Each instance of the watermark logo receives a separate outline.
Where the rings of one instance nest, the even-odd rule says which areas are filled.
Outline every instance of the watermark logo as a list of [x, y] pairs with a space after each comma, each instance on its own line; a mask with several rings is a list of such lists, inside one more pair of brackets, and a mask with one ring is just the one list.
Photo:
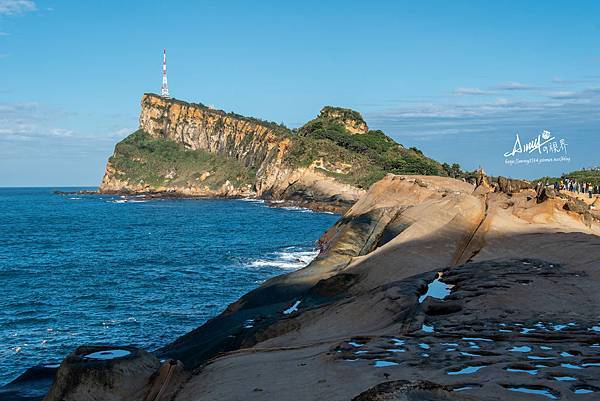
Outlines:
[[568, 144], [565, 138], [558, 138], [548, 130], [544, 130], [533, 138], [524, 143], [517, 132], [515, 141], [511, 151], [504, 153], [505, 160], [505, 164], [509, 165], [526, 164], [537, 164], [557, 162], [570, 162], [570, 157], [567, 153]]

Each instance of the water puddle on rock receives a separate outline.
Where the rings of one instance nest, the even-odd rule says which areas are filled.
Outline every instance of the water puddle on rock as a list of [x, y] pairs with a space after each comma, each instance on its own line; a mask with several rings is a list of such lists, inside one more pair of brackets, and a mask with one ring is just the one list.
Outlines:
[[583, 367], [574, 364], [566, 363], [562, 363], [561, 366], [562, 367], [569, 369], [583, 369]]
[[514, 346], [508, 351], [511, 352], [515, 352], [526, 353], [532, 351], [532, 348], [528, 346]]
[[531, 394], [544, 396], [550, 399], [558, 399], [557, 395], [554, 394], [550, 389], [541, 386], [537, 387], [505, 387], [510, 391], [523, 393], [527, 394]]
[[452, 391], [454, 392], [458, 392], [470, 390], [475, 388], [479, 388], [481, 386], [479, 385], [473, 384], [475, 385], [466, 384], [459, 387], [453, 388]]
[[284, 315], [288, 315], [298, 311], [298, 308], [301, 302], [302, 301], [298, 300], [291, 306], [287, 309], [282, 312]]
[[462, 340], [467, 341], [480, 341], [489, 342], [493, 342], [493, 340], [491, 339], [476, 337], [463, 337]]
[[533, 360], [548, 360], [555, 359], [555, 357], [549, 356], [531, 355], [530, 355], [526, 358]]
[[584, 368], [591, 367], [600, 367], [600, 362], [585, 362], [587, 363], [583, 363], [582, 365]]
[[374, 366], [377, 367], [387, 367], [399, 365], [399, 363], [391, 361], [380, 360], [377, 360], [374, 362]]
[[577, 379], [576, 377], [570, 376], [556, 376], [552, 378], [557, 381], [576, 381]]
[[100, 351], [88, 354], [83, 357], [89, 359], [104, 360], [109, 360], [124, 357], [131, 354], [131, 352], [126, 350], [120, 349], [114, 349], [112, 350]]
[[426, 293], [419, 297], [419, 303], [421, 303], [428, 297], [430, 297], [442, 300], [448, 296], [451, 292], [453, 285], [446, 284], [441, 281], [442, 273], [438, 273], [437, 278], [432, 281], [428, 286]]
[[464, 368], [457, 371], [448, 371], [447, 374], [450, 375], [455, 375], [472, 374], [487, 366], [488, 365], [481, 365], [479, 366], [468, 366]]
[[587, 386], [577, 386], [572, 389], [573, 393], [579, 395], [584, 395], [591, 394], [599, 390], [596, 388], [591, 387]]
[[507, 368], [505, 369], [507, 372], [518, 373], [526, 373], [530, 375], [537, 375], [539, 371], [536, 369], [516, 368]]

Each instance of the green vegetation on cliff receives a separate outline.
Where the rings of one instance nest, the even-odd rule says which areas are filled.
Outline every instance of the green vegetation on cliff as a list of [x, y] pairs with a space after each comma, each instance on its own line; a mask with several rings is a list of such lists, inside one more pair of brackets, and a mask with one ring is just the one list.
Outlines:
[[[298, 130], [297, 135], [294, 139], [292, 150], [287, 159], [288, 163], [298, 166], [309, 166], [314, 160], [322, 159], [332, 165], [344, 163], [352, 166], [343, 172], [325, 171], [330, 175], [341, 181], [367, 189], [371, 184], [384, 177], [386, 173], [404, 174], [447, 175], [445, 169], [437, 162], [424, 156], [422, 152], [415, 148], [406, 149], [379, 130], [371, 130], [363, 134], [350, 134], [344, 126], [323, 116], [323, 112], [319, 117], [309, 122]], [[349, 117], [362, 121], [360, 114], [351, 110], [347, 110]]]
[[[191, 185], [206, 185], [213, 189], [220, 187], [227, 179], [236, 187], [243, 185], [255, 183], [255, 171], [245, 167], [239, 162], [221, 155], [217, 155], [201, 150], [188, 150], [183, 145], [170, 140], [160, 139], [155, 139], [143, 131], [138, 130], [116, 145], [114, 154], [109, 160], [110, 165], [117, 171], [116, 178], [127, 181], [131, 184], [144, 184], [154, 187], [172, 185], [186, 186]], [[209, 176], [202, 179], [201, 174], [209, 171]]]

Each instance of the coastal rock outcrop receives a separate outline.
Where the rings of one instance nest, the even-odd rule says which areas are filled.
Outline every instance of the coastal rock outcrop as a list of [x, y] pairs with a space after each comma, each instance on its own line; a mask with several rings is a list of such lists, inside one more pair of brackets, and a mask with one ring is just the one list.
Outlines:
[[[600, 225], [564, 207], [568, 200], [557, 197], [537, 201], [535, 190], [496, 191], [483, 179], [478, 187], [461, 181], [442, 177], [388, 175], [374, 186], [320, 239], [321, 253], [307, 268], [271, 279], [233, 304], [221, 315], [160, 351], [163, 355], [180, 359], [189, 367], [201, 367], [176, 396], [177, 401], [224, 400], [239, 397], [249, 400], [282, 399], [293, 393], [295, 400], [418, 399], [420, 394], [438, 400], [521, 400], [529, 392], [570, 399], [581, 391], [598, 392], [597, 365], [599, 295]], [[575, 384], [555, 378], [574, 377]]]
[[51, 390], [44, 400], [51, 401], [144, 401], [148, 390], [148, 385], [160, 366], [159, 360], [154, 356], [143, 350], [132, 347], [80, 346], [62, 362]]

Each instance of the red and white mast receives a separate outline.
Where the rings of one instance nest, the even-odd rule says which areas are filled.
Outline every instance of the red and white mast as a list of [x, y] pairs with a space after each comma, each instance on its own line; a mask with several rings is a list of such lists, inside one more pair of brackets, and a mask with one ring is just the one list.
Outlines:
[[161, 89], [161, 96], [166, 98], [170, 98], [169, 94], [167, 78], [166, 61], [166, 49], [164, 49], [163, 54], [163, 73]]

